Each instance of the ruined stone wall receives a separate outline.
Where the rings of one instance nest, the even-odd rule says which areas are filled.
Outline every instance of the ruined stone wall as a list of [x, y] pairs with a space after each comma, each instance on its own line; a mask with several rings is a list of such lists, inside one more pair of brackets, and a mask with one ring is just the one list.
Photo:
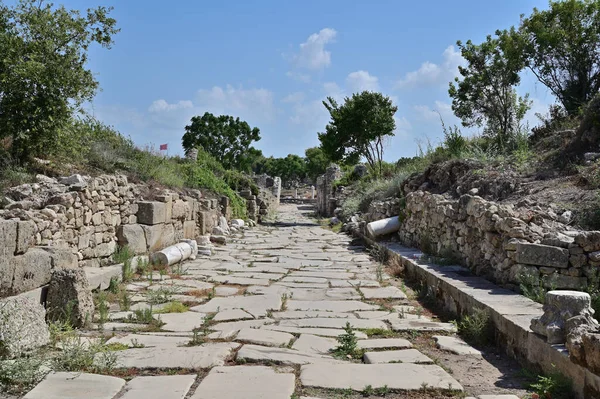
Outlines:
[[342, 173], [338, 165], [332, 165], [327, 168], [325, 174], [317, 178], [316, 191], [317, 189], [317, 213], [322, 216], [333, 216], [337, 205], [337, 201], [334, 190], [333, 185], [334, 182], [342, 177]]
[[93, 178], [86, 178], [76, 175], [58, 180], [39, 175], [37, 183], [21, 185], [8, 190], [4, 209], [0, 210], [0, 297], [14, 295], [48, 284], [52, 270], [57, 268], [96, 267], [111, 263], [111, 257], [120, 245], [127, 245], [137, 254], [153, 252], [186, 238], [193, 239], [200, 235], [210, 234], [218, 223], [220, 215], [229, 213], [227, 202], [206, 198], [197, 190], [189, 191], [190, 196], [164, 190], [152, 189], [146, 185], [129, 183], [125, 176], [106, 175]]
[[589, 277], [595, 276], [600, 265], [600, 231], [586, 232], [576, 231], [547, 214], [500, 204], [467, 194], [463, 195], [457, 200], [449, 200], [442, 196], [421, 191], [415, 191], [407, 194], [405, 208], [400, 211], [401, 227], [399, 233], [400, 241], [406, 245], [418, 247], [425, 252], [454, 259], [467, 266], [477, 274], [505, 285], [518, 285], [520, 276], [524, 274], [541, 279], [541, 283], [548, 288], [569, 289], [582, 289], [587, 285]]

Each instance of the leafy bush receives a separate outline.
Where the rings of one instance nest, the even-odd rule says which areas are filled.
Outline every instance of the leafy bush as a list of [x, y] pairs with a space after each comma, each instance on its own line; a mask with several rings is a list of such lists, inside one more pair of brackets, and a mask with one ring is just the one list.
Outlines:
[[466, 341], [471, 342], [477, 345], [481, 345], [489, 343], [491, 340], [492, 329], [491, 328], [490, 316], [485, 309], [474, 308], [472, 313], [469, 315], [465, 315], [457, 325], [459, 333]]

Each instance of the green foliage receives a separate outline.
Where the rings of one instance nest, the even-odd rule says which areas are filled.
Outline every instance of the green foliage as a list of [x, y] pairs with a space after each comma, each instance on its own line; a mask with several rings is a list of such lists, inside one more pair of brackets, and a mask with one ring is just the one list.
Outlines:
[[39, 154], [48, 154], [61, 140], [61, 129], [84, 102], [92, 99], [98, 87], [98, 83], [90, 70], [85, 68], [89, 47], [93, 42], [109, 49], [112, 43], [112, 36], [118, 32], [115, 19], [109, 17], [110, 8], [101, 7], [89, 9], [83, 17], [78, 10], [69, 10], [62, 6], [56, 7], [41, 0], [20, 0], [13, 7], [0, 3], [0, 100], [0, 138], [11, 137], [11, 153], [16, 160], [22, 161]]
[[[544, 376], [545, 375], [532, 376], [529, 372], [527, 376], [535, 378], [535, 382], [531, 383], [529, 387], [536, 394], [539, 399], [569, 399], [573, 397], [572, 382], [565, 376], [557, 372]], [[532, 398], [533, 394], [528, 397]]]
[[372, 169], [379, 169], [383, 156], [384, 140], [388, 137], [394, 136], [395, 124], [394, 115], [397, 110], [390, 98], [375, 92], [364, 91], [360, 93], [354, 93], [351, 98], [346, 97], [343, 105], [339, 106], [334, 99], [329, 97], [323, 103], [330, 114], [331, 119], [327, 126], [325, 133], [319, 133], [319, 138], [323, 151], [327, 158], [333, 161], [340, 161], [350, 164], [356, 164], [361, 157], [365, 157]]
[[196, 148], [201, 148], [221, 162], [226, 169], [236, 169], [249, 171], [254, 161], [263, 155], [257, 150], [250, 147], [253, 141], [260, 141], [260, 131], [257, 127], [251, 128], [248, 123], [232, 116], [225, 115], [217, 116], [207, 112], [202, 117], [196, 116], [192, 117], [191, 124], [185, 127], [185, 133], [182, 138], [182, 145], [186, 152]]
[[39, 383], [45, 376], [48, 372], [47, 367], [47, 360], [37, 356], [29, 356], [15, 359], [11, 361], [4, 361], [0, 362], [0, 391], [10, 394], [20, 394], [29, 390]]
[[332, 350], [333, 354], [338, 357], [349, 358], [361, 358], [364, 352], [360, 350], [357, 345], [358, 340], [349, 322], [347, 322], [344, 328], [345, 332], [337, 337], [336, 339], [339, 345]]
[[547, 10], [534, 9], [531, 15], [522, 19], [518, 32], [512, 31], [512, 35], [520, 46], [526, 59], [526, 65], [536, 76], [560, 101], [569, 115], [576, 115], [580, 107], [587, 103], [600, 89], [600, 2], [593, 0], [575, 0], [559, 1], [551, 0]]
[[307, 164], [304, 158], [293, 154], [289, 154], [284, 158], [273, 158], [275, 157], [264, 158], [258, 162], [255, 171], [257, 173], [265, 173], [271, 176], [278, 176], [282, 179], [282, 184], [289, 187], [292, 182], [298, 180], [305, 178], [307, 174], [306, 170]]
[[489, 313], [484, 309], [474, 308], [470, 315], [465, 315], [457, 324], [459, 334], [467, 341], [479, 345], [487, 344], [491, 342], [492, 328]]
[[330, 161], [321, 147], [314, 147], [305, 149], [306, 175], [315, 182], [317, 177], [325, 173], [326, 169], [329, 165]]
[[186, 312], [189, 310], [188, 306], [187, 306], [182, 303], [178, 301], [173, 301], [166, 304], [159, 309], [154, 311], [154, 313], [181, 313]]
[[452, 108], [456, 116], [460, 118], [464, 126], [485, 126], [484, 133], [495, 141], [501, 149], [510, 148], [512, 135], [521, 130], [521, 122], [531, 105], [527, 94], [523, 97], [518, 96], [514, 88], [520, 81], [519, 73], [523, 66], [523, 60], [518, 55], [514, 55], [509, 34], [505, 33], [498, 38], [487, 37], [485, 42], [479, 45], [473, 44], [470, 40], [465, 43], [457, 42], [463, 57], [467, 63], [466, 67], [459, 66], [459, 71], [462, 79], [455, 77], [455, 83], [450, 83], [449, 94], [452, 99]]
[[81, 339], [81, 337], [76, 337], [65, 340], [61, 342], [61, 352], [52, 359], [52, 369], [55, 371], [62, 371], [85, 372], [97, 373], [110, 371], [117, 366], [117, 357], [116, 353], [103, 345], [94, 343], [89, 344]]
[[538, 303], [544, 304], [545, 300], [546, 294], [548, 290], [543, 286], [542, 281], [538, 276], [531, 273], [521, 273], [518, 277], [519, 283], [519, 287], [522, 295]]

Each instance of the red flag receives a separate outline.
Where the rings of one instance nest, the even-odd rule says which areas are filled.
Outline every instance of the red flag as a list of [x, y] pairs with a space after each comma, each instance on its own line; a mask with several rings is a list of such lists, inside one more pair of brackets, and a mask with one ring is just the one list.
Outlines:
[[162, 152], [162, 150], [167, 150], [168, 144], [161, 144], [159, 148]]

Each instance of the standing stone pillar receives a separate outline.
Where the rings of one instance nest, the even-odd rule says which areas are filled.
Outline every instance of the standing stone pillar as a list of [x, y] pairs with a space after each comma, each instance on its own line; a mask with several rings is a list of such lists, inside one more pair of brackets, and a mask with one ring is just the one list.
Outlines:
[[299, 189], [295, 188], [295, 197], [297, 200], [298, 196], [298, 190]]
[[311, 186], [311, 199], [314, 199], [315, 197], [315, 186]]
[[281, 186], [281, 178], [279, 177], [274, 177], [273, 179], [273, 183], [272, 192], [276, 199], [276, 204], [278, 205], [280, 204]]
[[342, 173], [340, 167], [337, 165], [333, 164], [327, 168], [325, 174], [317, 178], [317, 210], [320, 215], [325, 216], [332, 216], [336, 206], [336, 202], [334, 194], [333, 185], [334, 182], [342, 177]]
[[193, 161], [197, 161], [198, 155], [198, 150], [196, 149], [190, 149], [186, 154], [186, 158]]

